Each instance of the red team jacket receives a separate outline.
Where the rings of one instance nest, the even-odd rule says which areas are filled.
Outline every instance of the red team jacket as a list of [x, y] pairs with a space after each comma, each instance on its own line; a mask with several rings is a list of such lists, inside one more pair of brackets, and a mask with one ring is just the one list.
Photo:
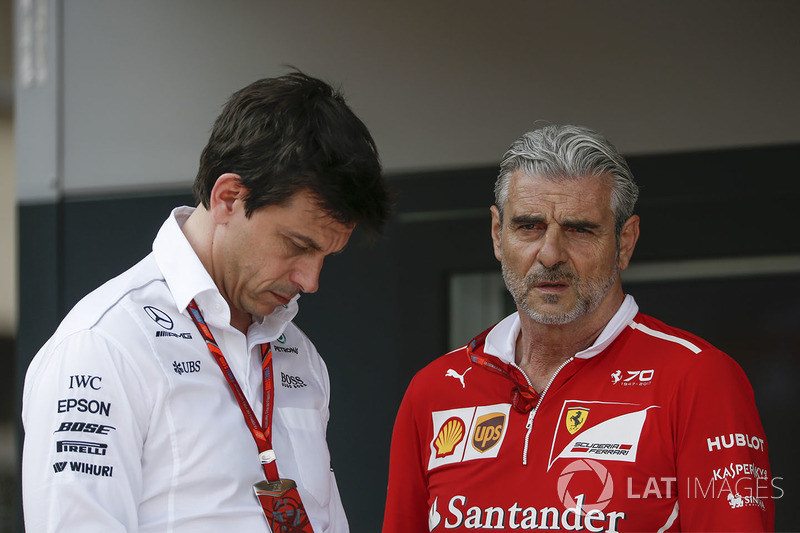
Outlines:
[[542, 394], [537, 394], [513, 362], [513, 348], [520, 321], [515, 313], [468, 344], [432, 362], [414, 377], [398, 411], [393, 437], [383, 533], [403, 533], [484, 530], [649, 531], [769, 531], [774, 527], [774, 503], [766, 440], [755, 405], [752, 388], [737, 362], [705, 341], [638, 312], [630, 296], [593, 347], [566, 361]]

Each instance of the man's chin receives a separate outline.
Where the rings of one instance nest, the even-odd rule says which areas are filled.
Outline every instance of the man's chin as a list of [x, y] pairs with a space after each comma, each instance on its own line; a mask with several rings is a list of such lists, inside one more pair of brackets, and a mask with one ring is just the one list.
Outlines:
[[273, 313], [279, 306], [274, 303], [267, 303], [259, 302], [253, 304], [248, 311], [253, 317], [260, 317], [267, 316]]
[[571, 306], [565, 305], [563, 301], [559, 301], [555, 303], [537, 302], [534, 306], [529, 302], [522, 310], [533, 320], [538, 323], [545, 325], [565, 325], [577, 319], [579, 315], [574, 305]]

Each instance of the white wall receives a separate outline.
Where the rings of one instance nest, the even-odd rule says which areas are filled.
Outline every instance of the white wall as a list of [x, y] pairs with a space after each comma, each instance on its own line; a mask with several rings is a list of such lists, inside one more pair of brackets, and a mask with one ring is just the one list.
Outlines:
[[[189, 185], [213, 118], [230, 92], [257, 78], [282, 73], [287, 63], [342, 86], [351, 103], [375, 135], [387, 172], [494, 164], [509, 143], [539, 120], [583, 123], [603, 131], [627, 154], [800, 142], [800, 68], [800, 3], [790, 0], [707, 0], [696, 2], [617, 0], [592, 2], [420, 0], [388, 3], [351, 0], [319, 2], [176, 0], [73, 0], [62, 4], [48, 0], [53, 8], [55, 58], [61, 58], [63, 80], [55, 94], [59, 107], [52, 116], [63, 118], [56, 133], [63, 158], [54, 167], [61, 192], [72, 195], [103, 191], [125, 191]], [[29, 165], [20, 154], [18, 195], [23, 202], [47, 195], [48, 172], [26, 173]], [[31, 131], [21, 138], [23, 154]]]

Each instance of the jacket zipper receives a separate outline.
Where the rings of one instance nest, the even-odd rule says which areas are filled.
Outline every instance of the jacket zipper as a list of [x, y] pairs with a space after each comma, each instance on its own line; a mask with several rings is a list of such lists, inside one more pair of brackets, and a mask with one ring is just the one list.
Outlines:
[[[537, 403], [533, 410], [529, 414], [526, 426], [527, 430], [524, 445], [522, 461], [522, 465], [527, 465], [527, 459], [529, 444], [529, 440], [532, 429], [534, 418], [537, 411], [542, 402], [545, 395], [560, 371], [570, 362], [575, 358], [571, 357], [563, 362], [552, 375], [548, 383], [540, 395]], [[523, 370], [513, 362], [512, 364], [522, 373], [528, 383], [529, 387], [533, 388], [530, 380]]]

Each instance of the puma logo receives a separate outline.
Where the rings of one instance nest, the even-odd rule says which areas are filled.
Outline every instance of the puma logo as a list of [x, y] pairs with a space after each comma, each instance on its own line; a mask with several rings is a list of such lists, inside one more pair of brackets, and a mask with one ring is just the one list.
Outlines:
[[459, 380], [461, 382], [462, 388], [465, 388], [464, 375], [465, 377], [466, 373], [473, 367], [470, 367], [465, 370], [463, 374], [458, 374], [455, 370], [451, 369], [447, 370], [446, 377], [452, 377]]

